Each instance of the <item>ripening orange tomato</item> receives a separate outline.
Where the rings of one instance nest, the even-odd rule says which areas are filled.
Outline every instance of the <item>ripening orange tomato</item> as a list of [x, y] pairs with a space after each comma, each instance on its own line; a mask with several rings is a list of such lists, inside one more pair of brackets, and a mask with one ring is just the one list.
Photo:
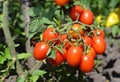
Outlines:
[[70, 1], [68, 0], [54, 0], [55, 3], [60, 6], [64, 6]]

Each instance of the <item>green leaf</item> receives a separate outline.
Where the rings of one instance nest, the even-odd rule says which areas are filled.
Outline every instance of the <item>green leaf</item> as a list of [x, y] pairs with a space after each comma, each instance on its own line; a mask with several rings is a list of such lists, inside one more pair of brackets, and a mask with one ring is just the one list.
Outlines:
[[51, 48], [49, 48], [49, 50], [47, 52], [47, 56], [50, 54], [51, 50]]
[[42, 6], [39, 6], [35, 7], [31, 7], [28, 11], [29, 16], [32, 16], [33, 17], [40, 14], [41, 10], [43, 9]]
[[56, 54], [56, 50], [51, 50], [51, 54], [50, 52], [49, 57], [55, 59], [56, 55], [55, 57]]
[[119, 4], [119, 0], [111, 0], [109, 4], [109, 7], [113, 9], [114, 9], [117, 4], [118, 2]]
[[50, 24], [54, 25], [56, 24], [47, 18], [46, 17], [42, 17], [41, 22], [40, 20], [41, 25], [46, 24]]
[[8, 59], [11, 59], [11, 56], [9, 48], [5, 48], [5, 50], [4, 57]]
[[25, 82], [25, 78], [23, 77], [18, 77], [17, 81], [15, 82]]
[[32, 82], [37, 82], [37, 81], [39, 78], [40, 77], [35, 75], [30, 78]]
[[46, 71], [42, 70], [36, 70], [31, 74], [34, 76], [40, 76], [41, 74], [41, 76], [47, 73]]
[[54, 47], [61, 53], [64, 54], [64, 53], [61, 47], [57, 46]]
[[31, 54], [29, 53], [20, 53], [22, 54], [18, 54], [18, 59], [23, 59], [31, 56]]
[[100, 60], [96, 60], [94, 61], [95, 63], [95, 68], [99, 68], [97, 67], [104, 61]]
[[5, 54], [1, 51], [0, 50], [0, 55], [4, 55]]
[[6, 59], [6, 58], [0, 55], [0, 64], [3, 64]]
[[38, 18], [35, 18], [31, 20], [30, 25], [30, 32], [33, 33], [37, 31], [39, 25], [39, 21]]
[[112, 29], [112, 34], [114, 38], [117, 34], [118, 32], [119, 34], [119, 29], [117, 25], [115, 26], [113, 26]]
[[9, 61], [7, 64], [7, 68], [11, 67], [11, 69], [15, 69], [15, 66], [13, 61]]

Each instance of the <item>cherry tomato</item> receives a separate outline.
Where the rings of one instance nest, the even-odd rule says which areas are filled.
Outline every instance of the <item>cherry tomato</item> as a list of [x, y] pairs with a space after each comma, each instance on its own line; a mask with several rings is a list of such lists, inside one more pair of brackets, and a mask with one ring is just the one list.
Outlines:
[[80, 64], [82, 56], [82, 51], [80, 47], [73, 46], [69, 48], [66, 55], [66, 59], [67, 63], [71, 66], [76, 66]]
[[68, 34], [72, 35], [73, 38], [78, 38], [78, 33], [74, 32], [73, 30], [69, 30], [68, 33]]
[[63, 54], [58, 51], [57, 49], [56, 54], [56, 55], [55, 59], [51, 58], [49, 58], [50, 63], [54, 66], [58, 66], [59, 65], [65, 60], [66, 55], [66, 51], [67, 50], [63, 49]]
[[93, 58], [94, 60], [96, 58], [96, 54], [95, 50], [91, 47], [89, 47], [89, 49], [87, 51], [87, 55], [91, 55]]
[[49, 46], [44, 42], [38, 42], [35, 46], [34, 51], [33, 49], [33, 54], [35, 58], [35, 59], [40, 60], [42, 60], [46, 58], [47, 53], [49, 49]]
[[58, 33], [56, 33], [54, 32], [54, 28], [47, 28], [43, 33], [42, 37], [43, 41], [47, 41], [54, 40], [58, 37]]
[[70, 1], [68, 0], [54, 0], [55, 3], [60, 6], [64, 6]]
[[91, 38], [87, 36], [83, 36], [83, 39], [85, 43], [86, 44], [91, 46], [93, 41], [92, 40]]
[[94, 36], [101, 36], [103, 39], [105, 36], [105, 34], [103, 30], [100, 30], [98, 29], [93, 31]]
[[99, 54], [103, 54], [105, 52], [106, 48], [106, 43], [104, 39], [102, 37], [98, 36], [94, 36], [93, 38], [93, 42], [92, 46], [96, 53]]
[[82, 56], [82, 60], [79, 66], [80, 70], [84, 73], [86, 73], [91, 72], [94, 68], [94, 60], [92, 56], [90, 55], [86, 55], [88, 54]]
[[83, 9], [81, 6], [78, 5], [73, 7], [72, 8], [70, 12], [70, 16], [72, 20], [76, 20], [78, 16], [80, 17], [82, 13]]
[[82, 29], [82, 25], [80, 24], [76, 24], [78, 23], [74, 24], [73, 23], [72, 30], [76, 32], [78, 31], [82, 37], [84, 33]]
[[84, 10], [80, 17], [80, 19], [79, 19], [82, 23], [90, 25], [94, 22], [94, 16], [91, 10]]
[[68, 49], [71, 45], [69, 41], [68, 43], [68, 38], [67, 40], [68, 36], [67, 34], [62, 34], [60, 37], [61, 41], [63, 41], [64, 47], [64, 48]]
[[81, 36], [85, 35], [84, 34], [84, 32], [82, 28], [81, 24], [76, 24], [78, 23], [72, 25], [72, 30], [69, 31], [69, 34], [73, 36], [73, 38], [78, 38], [80, 33]]

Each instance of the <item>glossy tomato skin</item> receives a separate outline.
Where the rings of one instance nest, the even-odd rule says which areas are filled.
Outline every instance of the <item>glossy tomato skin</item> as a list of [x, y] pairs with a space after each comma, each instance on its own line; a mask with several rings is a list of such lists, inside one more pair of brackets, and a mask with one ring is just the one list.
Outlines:
[[43, 32], [42, 39], [42, 40], [46, 42], [51, 40], [55, 40], [59, 35], [59, 34], [54, 32], [54, 28], [48, 28]]
[[91, 25], [94, 21], [94, 16], [91, 10], [84, 10], [81, 16], [80, 17], [79, 21], [80, 21], [85, 24]]
[[87, 55], [91, 55], [93, 58], [94, 60], [96, 58], [96, 54], [95, 50], [91, 47], [89, 47], [89, 49], [87, 51]]
[[78, 66], [80, 64], [82, 56], [82, 52], [81, 48], [76, 46], [73, 46], [69, 48], [66, 55], [66, 59], [67, 63], [71, 66]]
[[78, 16], [80, 17], [83, 11], [83, 8], [81, 6], [77, 5], [78, 6], [75, 6], [71, 9], [70, 14], [70, 16], [72, 20], [76, 20]]
[[93, 42], [91, 38], [87, 36], [83, 36], [83, 39], [85, 43], [86, 44], [90, 46], [92, 46], [92, 42]]
[[60, 6], [64, 6], [70, 1], [68, 0], [54, 0], [55, 3]]
[[98, 36], [94, 36], [93, 38], [93, 42], [92, 46], [96, 53], [99, 54], [103, 54], [105, 52], [106, 48], [106, 43], [104, 39], [102, 37]]
[[49, 58], [49, 62], [54, 66], [58, 66], [59, 65], [65, 60], [66, 54], [66, 49], [63, 49], [63, 55], [61, 52], [57, 51], [56, 50], [56, 54], [55, 59], [51, 58]]
[[34, 58], [38, 60], [42, 60], [46, 58], [47, 53], [50, 47], [44, 42], [38, 42], [35, 46], [33, 52]]
[[64, 45], [64, 48], [68, 49], [71, 45], [69, 41], [68, 43], [68, 35], [66, 34], [62, 34], [60, 37], [60, 38]]
[[97, 29], [93, 31], [94, 36], [102, 36], [100, 37], [105, 38], [105, 34], [103, 30], [101, 30]]
[[75, 33], [76, 32], [78, 31], [82, 37], [84, 34], [84, 30], [83, 32], [82, 26], [83, 25], [79, 24], [75, 23], [77, 24], [73, 24], [72, 29]]
[[86, 55], [88, 54], [82, 56], [82, 60], [79, 66], [80, 70], [84, 73], [86, 73], [91, 72], [94, 68], [94, 60], [92, 56], [90, 55]]
[[82, 37], [84, 34], [84, 32], [82, 28], [82, 26], [83, 25], [79, 24], [76, 23], [72, 25], [72, 29], [68, 31], [70, 32], [67, 32], [71, 35], [72, 35], [73, 38], [79, 38], [79, 33]]

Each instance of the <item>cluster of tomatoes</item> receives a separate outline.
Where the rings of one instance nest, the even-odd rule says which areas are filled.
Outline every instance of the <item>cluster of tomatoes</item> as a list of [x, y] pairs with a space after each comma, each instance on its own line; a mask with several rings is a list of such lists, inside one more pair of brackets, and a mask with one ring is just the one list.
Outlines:
[[[56, 28], [53, 26], [46, 28], [42, 35], [42, 41], [39, 42], [35, 45], [33, 53], [34, 57], [38, 60], [42, 60], [47, 59], [50, 63], [50, 64], [54, 66], [58, 66], [62, 64], [67, 64], [74, 67], [78, 66], [81, 71], [85, 73], [92, 71], [94, 68], [94, 61], [96, 57], [97, 54], [101, 55], [102, 54], [105, 52], [106, 47], [106, 43], [104, 39], [105, 35], [103, 30], [99, 29], [96, 25], [93, 25], [94, 20], [94, 16], [91, 10], [86, 10], [84, 9], [80, 6], [75, 6], [71, 9], [70, 16], [73, 21], [70, 25], [69, 23], [69, 27], [65, 26], [62, 28], [64, 32], [61, 32], [61, 28], [60, 30], [59, 27], [56, 27]], [[53, 56], [55, 57], [51, 56], [51, 55], [55, 55]], [[54, 51], [54, 54], [53, 53]]]

